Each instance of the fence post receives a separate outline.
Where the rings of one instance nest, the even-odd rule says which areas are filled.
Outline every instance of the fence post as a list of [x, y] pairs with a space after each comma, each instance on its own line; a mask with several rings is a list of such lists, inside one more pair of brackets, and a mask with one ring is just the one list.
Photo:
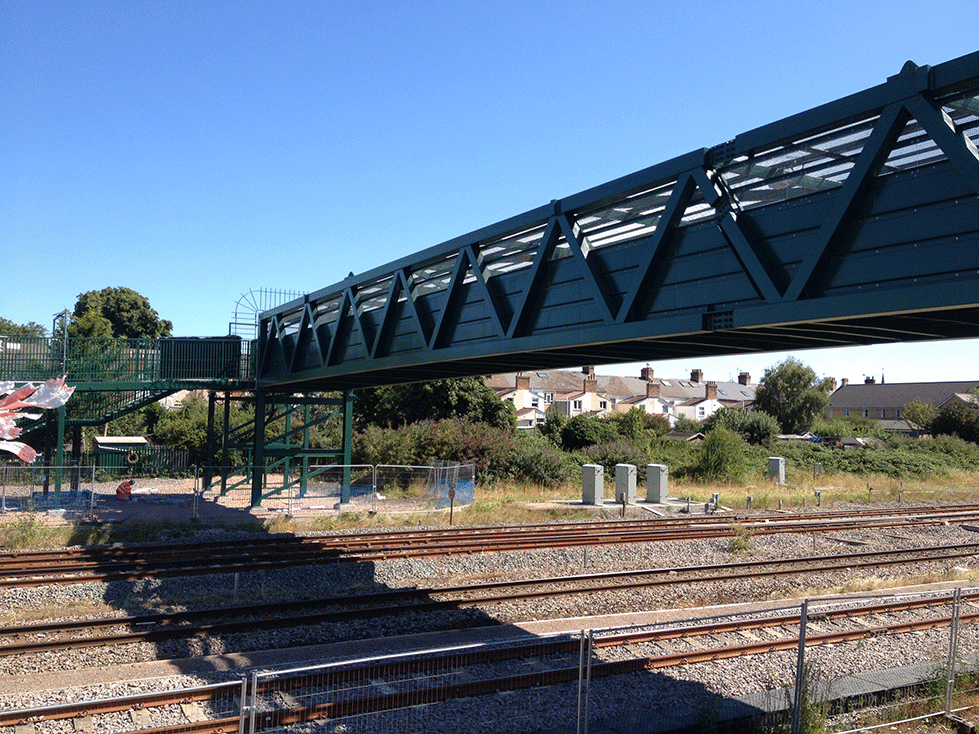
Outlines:
[[958, 640], [961, 593], [961, 588], [956, 588], [954, 592], [947, 664], [947, 672], [945, 706], [945, 716], [951, 715], [955, 680], [956, 658]]
[[257, 697], [258, 685], [257, 680], [258, 676], [258, 672], [253, 672], [252, 674], [250, 695], [249, 712], [249, 734], [255, 734], [256, 730], [257, 708]]
[[805, 669], [804, 665], [807, 617], [808, 600], [804, 600], [800, 610], [800, 620], [799, 643], [797, 659], [797, 667], [795, 680], [794, 703], [791, 730], [792, 734], [799, 734], [801, 722], [801, 709], [805, 683]]
[[95, 522], [95, 513], [94, 509], [95, 503], [95, 487], [96, 467], [94, 462], [91, 468], [90, 504], [89, 512], [90, 518], [90, 522]]
[[585, 663], [586, 637], [585, 631], [583, 628], [580, 632], [579, 659], [579, 669], [578, 690], [577, 707], [576, 734], [582, 734], [583, 718], [584, 673]]
[[241, 686], [239, 708], [239, 721], [238, 734], [245, 734], [245, 721], [246, 715], [250, 710], [247, 699], [248, 691], [248, 677], [242, 677], [241, 682]]
[[200, 486], [200, 467], [195, 464], [195, 474], [192, 505], [192, 520], [199, 520], [199, 511], [198, 502]]
[[0, 495], [0, 513], [6, 513], [6, 506], [5, 502], [6, 496], [6, 485], [7, 467], [5, 464], [2, 469], [2, 488], [0, 488], [0, 492], [3, 492]]
[[589, 717], [590, 687], [592, 662], [594, 630], [589, 629], [586, 648], [586, 668], [585, 681], [584, 704], [584, 712], [582, 724], [581, 734], [587, 734], [589, 726]]

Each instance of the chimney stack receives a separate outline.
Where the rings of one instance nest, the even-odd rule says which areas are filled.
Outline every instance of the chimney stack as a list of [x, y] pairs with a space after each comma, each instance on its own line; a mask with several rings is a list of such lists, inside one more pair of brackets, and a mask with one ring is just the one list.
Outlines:
[[588, 376], [595, 376], [595, 366], [583, 366], [582, 369], [582, 373]]
[[699, 383], [703, 381], [703, 373], [701, 369], [696, 369], [691, 371], [690, 381]]
[[647, 381], [651, 381], [653, 379], [654, 371], [651, 367], [643, 367], [640, 374], [642, 379]]
[[865, 379], [865, 384], [867, 385], [871, 385], [875, 384], [875, 378], [872, 376], [866, 376]]
[[646, 398], [658, 398], [660, 395], [661, 386], [659, 382], [648, 381], [646, 385]]
[[712, 381], [706, 382], [706, 398], [709, 400], [717, 400], [717, 383]]
[[843, 387], [847, 386], [849, 382], [848, 378], [842, 378], [841, 381], [841, 387]]
[[583, 392], [594, 394], [598, 392], [597, 387], [598, 382], [597, 380], [597, 376], [593, 373], [585, 376], [583, 380]]
[[747, 386], [751, 384], [751, 378], [750, 373], [746, 372], [741, 372], [738, 377], [738, 382], [742, 385]]
[[515, 387], [518, 390], [530, 390], [530, 376], [522, 373], [517, 373]]

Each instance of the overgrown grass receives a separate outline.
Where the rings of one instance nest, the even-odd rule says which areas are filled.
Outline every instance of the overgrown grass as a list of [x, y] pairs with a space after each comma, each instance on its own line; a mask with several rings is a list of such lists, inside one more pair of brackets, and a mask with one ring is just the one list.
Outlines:
[[[881, 474], [797, 475], [801, 480], [778, 486], [756, 471], [742, 483], [698, 482], [670, 477], [669, 496], [702, 506], [718, 493], [721, 507], [743, 513], [751, 496], [751, 511], [799, 510], [805, 508], [843, 509], [849, 506], [879, 503], [979, 503], [979, 473], [957, 470], [938, 476], [923, 476], [904, 480]], [[473, 525], [582, 520], [618, 516], [618, 507], [601, 510], [581, 506], [581, 478], [552, 488], [510, 480], [487, 487], [477, 485], [475, 501], [471, 505], [454, 507], [453, 525]], [[132, 521], [71, 526], [47, 525], [32, 515], [7, 514], [0, 523], [0, 549], [30, 549], [84, 545], [170, 541], [193, 536], [204, 526], [198, 521]], [[252, 518], [240, 523], [225, 523], [228, 527], [258, 533], [291, 533], [309, 530], [328, 531], [359, 528], [389, 529], [402, 527], [448, 525], [449, 510], [386, 511], [382, 502], [379, 513], [349, 512], [312, 518], [275, 517], [264, 521]], [[606, 476], [606, 493], [610, 498], [615, 480]], [[641, 499], [646, 494], [642, 481], [636, 492]]]
[[[181, 537], [191, 537], [203, 527], [202, 523], [190, 521], [174, 522], [160, 521], [136, 521], [121, 523], [71, 524], [59, 525], [45, 524], [34, 515], [25, 514], [0, 523], [0, 550], [30, 550], [74, 546], [91, 546], [118, 543], [153, 543], [165, 539], [169, 541], [179, 541]], [[256, 520], [243, 524], [236, 524], [234, 529], [259, 533], [265, 532], [260, 522]]]

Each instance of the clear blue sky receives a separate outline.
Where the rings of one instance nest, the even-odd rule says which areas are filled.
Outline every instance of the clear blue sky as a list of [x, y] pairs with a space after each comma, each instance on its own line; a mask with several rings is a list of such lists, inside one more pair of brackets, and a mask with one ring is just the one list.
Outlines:
[[[0, 0], [0, 246], [6, 270], [0, 301], [0, 315], [17, 323], [44, 323], [86, 291], [121, 285], [141, 292], [178, 335], [224, 335], [241, 294], [260, 287], [308, 292], [537, 206], [886, 80], [908, 60], [933, 65], [979, 49], [979, 6], [975, 0], [860, 2], [523, 2], [470, 0], [453, 2], [171, 1]], [[946, 344], [796, 353], [821, 374], [857, 379], [884, 371], [888, 382], [979, 378], [979, 340]], [[680, 376], [694, 367], [719, 380], [748, 369], [756, 379], [783, 354], [651, 364], [659, 375]]]

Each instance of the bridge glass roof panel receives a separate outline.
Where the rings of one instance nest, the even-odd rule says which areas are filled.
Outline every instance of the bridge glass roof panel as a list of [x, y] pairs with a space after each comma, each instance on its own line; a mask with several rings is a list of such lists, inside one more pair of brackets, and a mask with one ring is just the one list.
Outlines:
[[576, 222], [589, 243], [590, 249], [596, 249], [650, 236], [654, 232], [674, 186], [676, 181], [669, 182], [635, 194], [610, 206], [606, 206], [581, 212]]
[[342, 295], [337, 295], [327, 300], [317, 303], [314, 309], [314, 321], [317, 326], [331, 325], [337, 321], [340, 307], [342, 300]]
[[693, 194], [680, 222], [680, 226], [684, 226], [691, 225], [709, 218], [715, 214], [714, 208], [707, 203], [701, 191], [698, 188]]
[[929, 164], [944, 158], [944, 153], [925, 133], [918, 123], [912, 120], [908, 123], [894, 147], [889, 154], [881, 173], [885, 173], [897, 170], [905, 170]]
[[453, 253], [437, 261], [431, 261], [412, 271], [409, 281], [413, 298], [417, 298], [446, 290], [449, 286], [458, 253]]
[[721, 169], [721, 177], [742, 208], [748, 209], [780, 201], [784, 201], [824, 190], [836, 188], [842, 185], [853, 166], [857, 155], [861, 152], [878, 118], [875, 116], [802, 138], [789, 144], [766, 150], [761, 153], [741, 157]]
[[515, 272], [528, 267], [533, 263], [546, 226], [542, 224], [537, 226], [514, 233], [498, 240], [492, 241], [480, 247], [479, 252], [481, 266], [485, 279], [499, 274]]
[[960, 99], [944, 103], [943, 109], [956, 126], [959, 131], [963, 133], [975, 144], [979, 147], [979, 96], [965, 96]]
[[369, 283], [355, 290], [355, 299], [359, 313], [373, 311], [382, 308], [387, 302], [393, 277], [389, 276]]

